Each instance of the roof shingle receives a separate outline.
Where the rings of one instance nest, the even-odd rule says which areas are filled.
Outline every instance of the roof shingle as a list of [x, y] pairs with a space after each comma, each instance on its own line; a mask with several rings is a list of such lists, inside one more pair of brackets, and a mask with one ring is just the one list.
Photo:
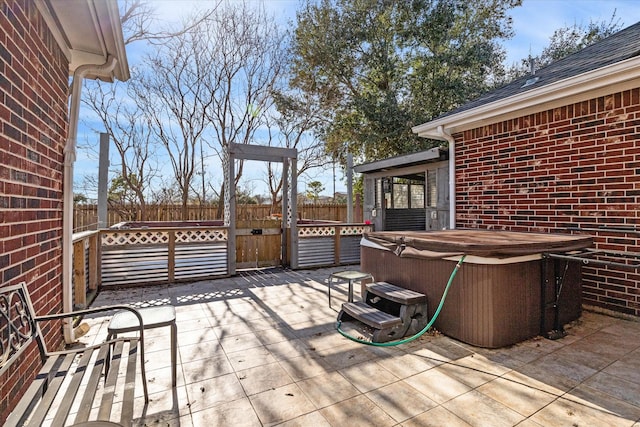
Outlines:
[[640, 55], [640, 23], [639, 22], [577, 52], [535, 71], [535, 75], [538, 79], [535, 83], [525, 86], [526, 82], [534, 76], [530, 75], [519, 78], [504, 86], [486, 93], [454, 110], [448, 112], [438, 117], [442, 118], [475, 108], [493, 102], [535, 89], [619, 62]]

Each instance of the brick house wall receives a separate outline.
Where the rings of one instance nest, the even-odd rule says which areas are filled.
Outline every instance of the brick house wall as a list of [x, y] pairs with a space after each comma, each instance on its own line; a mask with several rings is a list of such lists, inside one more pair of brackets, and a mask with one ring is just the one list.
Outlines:
[[[630, 90], [532, 114], [466, 131], [456, 134], [456, 228], [477, 228], [537, 232], [566, 232], [569, 227], [638, 227], [640, 210], [640, 88]], [[583, 303], [590, 306], [640, 317], [640, 273], [632, 270], [584, 268]], [[596, 236], [596, 247], [608, 250], [640, 252], [640, 234], [589, 233]]]
[[[69, 64], [33, 2], [22, 0], [5, 0], [0, 5], [0, 272], [3, 286], [26, 281], [37, 314], [60, 312], [62, 307], [62, 246], [63, 150], [67, 135]], [[0, 422], [4, 420], [41, 364], [36, 345], [24, 353], [16, 368], [0, 377]], [[59, 323], [43, 330], [50, 348], [57, 348], [64, 343]]]

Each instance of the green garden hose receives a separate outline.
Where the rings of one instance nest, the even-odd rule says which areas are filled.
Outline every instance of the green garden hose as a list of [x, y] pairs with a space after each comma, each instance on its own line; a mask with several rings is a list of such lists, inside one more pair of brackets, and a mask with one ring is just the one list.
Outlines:
[[428, 331], [437, 318], [443, 306], [449, 289], [458, 271], [462, 265], [466, 256], [467, 255], [463, 255], [456, 265], [451, 274], [445, 288], [439, 304], [433, 316], [426, 326], [423, 329], [413, 336], [396, 341], [379, 343], [362, 340], [349, 335], [341, 329], [341, 321], [337, 321], [336, 326], [337, 331], [343, 336], [355, 342], [367, 345], [382, 347], [389, 347], [398, 345], [408, 343], [418, 338]]

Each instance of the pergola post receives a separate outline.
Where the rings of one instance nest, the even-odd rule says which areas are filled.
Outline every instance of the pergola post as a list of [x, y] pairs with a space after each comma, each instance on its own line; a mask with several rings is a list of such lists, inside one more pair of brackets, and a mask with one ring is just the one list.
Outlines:
[[287, 237], [287, 232], [291, 230], [288, 224], [289, 220], [289, 202], [290, 204], [289, 195], [289, 181], [288, 177], [289, 169], [289, 159], [284, 159], [283, 164], [282, 177], [283, 181], [282, 190], [283, 194], [282, 198], [281, 215], [282, 220], [281, 227], [282, 225], [281, 252], [281, 259], [284, 264], [287, 259], [287, 254], [289, 247], [289, 243]]
[[225, 169], [226, 173], [224, 185], [225, 192], [224, 203], [224, 225], [228, 227], [227, 234], [227, 249], [228, 275], [235, 275], [236, 271], [236, 208], [235, 185], [235, 154], [230, 146], [227, 152], [225, 158], [227, 162]]
[[288, 193], [290, 198], [289, 207], [290, 214], [288, 216], [290, 232], [290, 243], [291, 263], [291, 267], [295, 269], [298, 268], [298, 243], [297, 220], [297, 157], [292, 157], [290, 159], [291, 167], [290, 165], [291, 173], [291, 185]]

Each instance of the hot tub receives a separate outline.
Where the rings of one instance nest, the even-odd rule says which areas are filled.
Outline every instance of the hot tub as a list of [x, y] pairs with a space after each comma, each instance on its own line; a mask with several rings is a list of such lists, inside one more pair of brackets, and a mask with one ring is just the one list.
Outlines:
[[[592, 246], [592, 237], [569, 235], [477, 230], [445, 230], [441, 231], [373, 232], [364, 234], [361, 244], [361, 270], [373, 274], [376, 281], [385, 281], [428, 295], [429, 317], [433, 316], [450, 275], [462, 255], [466, 255], [463, 266], [457, 274], [448, 294], [446, 301], [434, 327], [445, 335], [476, 346], [494, 348], [510, 345], [550, 331], [558, 324], [562, 325], [578, 318], [581, 313], [581, 264], [544, 258], [544, 253], [564, 253]], [[556, 277], [563, 278], [556, 310]]]

